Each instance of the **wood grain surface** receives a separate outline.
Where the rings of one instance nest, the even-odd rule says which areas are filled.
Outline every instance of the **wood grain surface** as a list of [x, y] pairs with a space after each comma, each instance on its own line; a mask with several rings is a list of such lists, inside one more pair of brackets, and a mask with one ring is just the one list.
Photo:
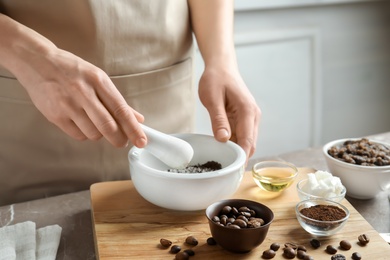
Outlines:
[[[135, 189], [131, 181], [122, 181], [98, 183], [91, 186], [91, 209], [95, 243], [96, 256], [101, 259], [175, 259], [175, 255], [170, 253], [168, 249], [161, 247], [159, 243], [161, 238], [169, 239], [175, 244], [180, 245], [183, 249], [192, 248], [196, 253], [189, 259], [262, 259], [262, 252], [267, 249], [274, 241], [283, 245], [287, 242], [292, 242], [303, 245], [308, 249], [308, 253], [316, 259], [331, 259], [331, 255], [325, 252], [326, 245], [333, 245], [338, 248], [341, 240], [345, 239], [351, 241], [352, 247], [349, 251], [338, 249], [338, 253], [345, 255], [350, 260], [353, 252], [358, 252], [362, 255], [362, 259], [390, 259], [390, 247], [372, 227], [351, 205], [345, 198], [342, 203], [350, 210], [350, 217], [346, 225], [338, 234], [325, 238], [319, 238], [323, 245], [318, 250], [311, 247], [309, 241], [314, 237], [301, 228], [295, 216], [295, 205], [299, 200], [296, 191], [296, 183], [301, 179], [305, 178], [306, 174], [315, 170], [300, 167], [298, 177], [292, 186], [282, 193], [276, 194], [261, 191], [253, 180], [250, 172], [246, 172], [239, 189], [233, 197], [259, 201], [274, 210], [275, 218], [271, 225], [266, 239], [260, 246], [248, 253], [242, 254], [231, 253], [218, 246], [207, 245], [206, 240], [211, 236], [204, 211], [186, 212], [174, 211], [161, 208], [150, 203], [143, 199]], [[370, 237], [370, 243], [365, 246], [359, 246], [357, 237], [364, 233]], [[199, 242], [198, 246], [191, 247], [184, 243], [186, 236], [195, 236]], [[282, 250], [278, 250], [274, 259], [285, 259], [282, 254]]]

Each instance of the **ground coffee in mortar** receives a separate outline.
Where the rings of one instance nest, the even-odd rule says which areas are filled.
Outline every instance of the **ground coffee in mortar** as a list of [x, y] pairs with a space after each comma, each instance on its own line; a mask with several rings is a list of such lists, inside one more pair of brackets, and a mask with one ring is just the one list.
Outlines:
[[168, 172], [179, 173], [198, 173], [209, 172], [218, 170], [222, 169], [222, 165], [220, 163], [213, 161], [209, 161], [203, 164], [191, 165], [183, 169], [168, 169]]

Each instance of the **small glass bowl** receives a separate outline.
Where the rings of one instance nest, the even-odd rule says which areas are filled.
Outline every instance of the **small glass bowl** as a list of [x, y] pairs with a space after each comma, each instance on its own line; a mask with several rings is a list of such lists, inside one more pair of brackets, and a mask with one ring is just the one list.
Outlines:
[[308, 181], [308, 179], [303, 179], [297, 183], [297, 192], [300, 199], [300, 200], [315, 199], [326, 199], [331, 200], [337, 202], [341, 202], [344, 198], [346, 194], [346, 189], [343, 185], [343, 188], [341, 194], [336, 196], [323, 197], [311, 194], [306, 192], [302, 190], [302, 187], [304, 187]]
[[298, 174], [298, 170], [296, 166], [290, 163], [281, 161], [264, 161], [255, 164], [252, 169], [252, 175], [255, 182], [260, 188], [266, 191], [271, 192], [281, 192], [289, 187], [294, 181]]
[[[299, 223], [302, 227], [304, 229], [309, 233], [318, 236], [330, 236], [336, 233], [342, 229], [346, 223], [350, 215], [349, 211], [346, 207], [339, 203], [334, 201], [323, 199], [311, 199], [307, 200], [301, 201], [296, 205], [295, 211]], [[346, 213], [345, 217], [339, 220], [329, 221], [323, 221], [310, 218], [302, 214], [301, 210], [305, 208], [309, 208], [317, 205], [324, 205], [337, 207], [342, 210]]]

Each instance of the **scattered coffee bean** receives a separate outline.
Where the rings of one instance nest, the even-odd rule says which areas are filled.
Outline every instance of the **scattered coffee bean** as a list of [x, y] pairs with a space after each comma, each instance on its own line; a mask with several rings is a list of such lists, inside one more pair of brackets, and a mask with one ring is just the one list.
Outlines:
[[306, 251], [300, 250], [298, 250], [297, 253], [297, 258], [300, 259], [305, 259], [303, 258], [307, 255]]
[[340, 240], [340, 248], [344, 250], [348, 250], [351, 249], [352, 246], [350, 242], [346, 240], [342, 240], [341, 242]]
[[275, 242], [271, 244], [270, 249], [271, 249], [276, 252], [277, 251], [279, 250], [280, 246], [280, 244]]
[[352, 259], [355, 260], [361, 260], [362, 258], [360, 254], [361, 253], [355, 252], [352, 254]]
[[344, 255], [340, 254], [336, 254], [332, 256], [331, 259], [332, 260], [346, 260], [346, 257]]
[[333, 254], [337, 253], [337, 249], [333, 246], [332, 245], [328, 245], [326, 248], [326, 252], [330, 254]]
[[364, 246], [369, 243], [370, 239], [369, 238], [366, 234], [361, 234], [363, 235], [359, 235], [358, 238], [360, 245], [363, 245]]
[[161, 238], [160, 240], [160, 244], [164, 247], [169, 247], [173, 244], [172, 243], [171, 241], [167, 239]]
[[171, 253], [176, 254], [181, 251], [181, 247], [178, 245], [172, 245], [171, 249], [170, 250]]
[[184, 251], [177, 253], [175, 257], [176, 260], [185, 260], [189, 259], [189, 255], [185, 252]]
[[210, 245], [216, 245], [217, 244], [214, 238], [213, 237], [209, 237], [207, 240], [207, 244]]
[[295, 250], [293, 248], [289, 247], [285, 247], [283, 250], [283, 256], [288, 259], [292, 259], [295, 258], [296, 254], [295, 255]]
[[298, 245], [297, 250], [305, 251], [306, 252], [307, 251], [306, 247], [302, 245]]
[[284, 244], [285, 247], [289, 247], [295, 249], [299, 248], [298, 247], [298, 245], [294, 243], [290, 242], [288, 242]]
[[318, 240], [313, 238], [313, 239], [310, 240], [310, 243], [312, 247], [316, 249], [320, 247], [321, 246], [321, 242]]
[[187, 249], [183, 251], [185, 252], [190, 256], [194, 256], [195, 254], [194, 250], [190, 249]]
[[267, 259], [271, 259], [275, 257], [276, 253], [274, 250], [270, 249], [266, 250], [265, 250], [262, 255], [262, 258]]
[[315, 259], [311, 256], [306, 254], [304, 258], [302, 259], [305, 260], [313, 260]]
[[195, 246], [198, 245], [198, 240], [193, 236], [188, 236], [185, 241], [187, 244]]

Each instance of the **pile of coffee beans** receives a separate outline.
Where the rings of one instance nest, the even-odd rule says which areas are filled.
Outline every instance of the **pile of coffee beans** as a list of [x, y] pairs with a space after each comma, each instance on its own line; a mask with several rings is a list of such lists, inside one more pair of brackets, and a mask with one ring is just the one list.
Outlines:
[[246, 206], [243, 206], [237, 209], [236, 207], [227, 205], [223, 207], [219, 214], [212, 217], [212, 221], [222, 226], [235, 229], [252, 228], [256, 228], [264, 225], [265, 221], [261, 218], [257, 217], [256, 211]]
[[336, 159], [347, 163], [365, 166], [385, 166], [390, 165], [390, 148], [383, 145], [372, 142], [365, 138], [358, 140], [348, 140], [343, 143], [340, 147], [333, 146], [328, 150], [328, 154]]

